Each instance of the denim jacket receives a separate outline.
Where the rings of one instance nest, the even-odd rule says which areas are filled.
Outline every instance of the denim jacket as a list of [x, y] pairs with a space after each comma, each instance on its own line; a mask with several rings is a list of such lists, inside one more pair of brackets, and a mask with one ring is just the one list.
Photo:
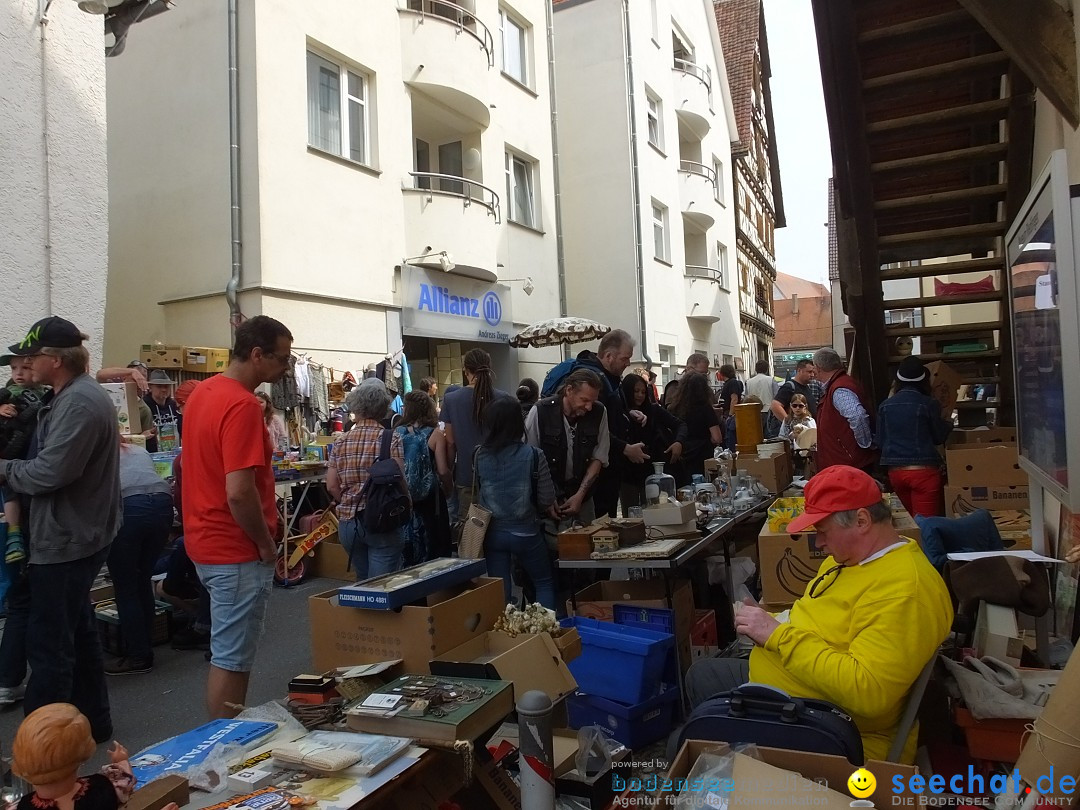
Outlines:
[[880, 404], [878, 411], [878, 428], [876, 442], [881, 452], [880, 464], [887, 467], [918, 466], [937, 466], [942, 463], [936, 447], [943, 444], [953, 427], [952, 423], [942, 418], [940, 406], [937, 401], [913, 388], [906, 386]]
[[[505, 447], [493, 452], [482, 446], [478, 449], [475, 464], [478, 491], [476, 501], [492, 512], [491, 529], [531, 533], [536, 531], [541, 517], [537, 509], [546, 509], [553, 500], [554, 493], [545, 461], [539, 450], [529, 445], [522, 444]], [[546, 477], [545, 486], [538, 486], [542, 477]]]

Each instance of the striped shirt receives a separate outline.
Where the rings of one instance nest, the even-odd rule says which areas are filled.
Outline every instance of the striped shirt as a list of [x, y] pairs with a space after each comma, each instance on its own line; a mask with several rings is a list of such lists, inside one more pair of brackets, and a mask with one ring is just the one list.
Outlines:
[[840, 415], [847, 419], [859, 447], [866, 448], [871, 446], [873, 438], [868, 415], [855, 392], [846, 388], [839, 388], [832, 393], [832, 404]]

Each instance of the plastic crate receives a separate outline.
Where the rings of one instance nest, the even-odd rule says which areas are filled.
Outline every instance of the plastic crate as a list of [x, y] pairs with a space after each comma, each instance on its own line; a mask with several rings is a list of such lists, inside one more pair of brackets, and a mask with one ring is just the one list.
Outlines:
[[[123, 656], [125, 652], [118, 616], [114, 601], [105, 601], [95, 605], [95, 615], [98, 632], [102, 647], [105, 652], [118, 656]], [[156, 600], [154, 620], [151, 629], [151, 642], [154, 646], [168, 642], [171, 637], [171, 625], [172, 607], [166, 603]]]
[[969, 752], [973, 758], [987, 760], [1012, 763], [1019, 759], [1026, 725], [1031, 721], [1023, 719], [995, 719], [977, 720], [966, 707], [957, 706], [954, 711], [955, 723], [964, 730]]
[[710, 646], [714, 647], [718, 645], [718, 634], [715, 610], [710, 609], [706, 610], [695, 610], [694, 619], [690, 634], [692, 646]]
[[635, 705], [627, 705], [593, 695], [576, 692], [567, 697], [568, 724], [571, 728], [578, 729], [587, 725], [598, 725], [606, 733], [632, 750], [637, 750], [669, 735], [674, 728], [680, 691], [672, 686], [658, 695]]
[[614, 623], [621, 625], [641, 628], [663, 633], [674, 634], [674, 611], [670, 609], [629, 605], [625, 604], [614, 604], [613, 609], [613, 619]]
[[662, 688], [662, 676], [674, 647], [674, 636], [669, 633], [572, 616], [562, 621], [563, 626], [576, 626], [582, 640], [582, 653], [568, 664], [580, 690], [587, 694], [631, 705], [638, 704], [659, 694]]

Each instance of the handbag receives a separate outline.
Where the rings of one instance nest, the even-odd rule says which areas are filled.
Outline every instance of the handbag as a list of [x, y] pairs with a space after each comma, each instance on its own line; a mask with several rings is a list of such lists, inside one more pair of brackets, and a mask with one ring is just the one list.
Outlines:
[[473, 462], [472, 493], [472, 502], [461, 526], [460, 538], [458, 542], [458, 557], [464, 559], [479, 559], [484, 557], [484, 542], [486, 534], [492, 515], [491, 511], [475, 503], [476, 493], [476, 453], [474, 452]]

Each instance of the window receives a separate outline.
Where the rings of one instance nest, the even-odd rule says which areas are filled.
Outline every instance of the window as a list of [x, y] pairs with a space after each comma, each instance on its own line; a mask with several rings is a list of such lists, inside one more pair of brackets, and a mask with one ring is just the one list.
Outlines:
[[659, 47], [658, 9], [658, 0], [650, 0], [651, 26], [651, 34], [653, 42]]
[[369, 80], [364, 74], [336, 64], [310, 51], [307, 57], [309, 146], [364, 164], [369, 164]]
[[511, 152], [505, 152], [506, 194], [509, 207], [509, 219], [514, 222], [534, 228], [539, 227], [536, 214], [535, 177], [535, 164]]
[[714, 157], [713, 164], [715, 176], [715, 186], [714, 190], [715, 200], [723, 205], [726, 199], [725, 190], [725, 179], [723, 163], [718, 159]]
[[506, 74], [522, 84], [527, 85], [529, 80], [528, 71], [527, 28], [518, 22], [504, 9], [500, 9], [500, 27], [502, 71]]
[[661, 345], [658, 348], [658, 353], [660, 369], [659, 379], [662, 388], [668, 383], [675, 379], [673, 359], [675, 352], [674, 347]]
[[661, 101], [650, 93], [647, 93], [648, 113], [648, 137], [649, 143], [659, 149], [663, 150], [662, 111], [662, 105]]
[[716, 259], [717, 263], [716, 267], [719, 276], [718, 280], [721, 287], [726, 290], [728, 287], [727, 283], [728, 273], [728, 256], [726, 247], [722, 242], [717, 242], [716, 247]]
[[652, 205], [653, 228], [654, 244], [654, 257], [665, 262], [669, 261], [668, 256], [667, 228], [668, 214], [667, 208], [654, 201]]

